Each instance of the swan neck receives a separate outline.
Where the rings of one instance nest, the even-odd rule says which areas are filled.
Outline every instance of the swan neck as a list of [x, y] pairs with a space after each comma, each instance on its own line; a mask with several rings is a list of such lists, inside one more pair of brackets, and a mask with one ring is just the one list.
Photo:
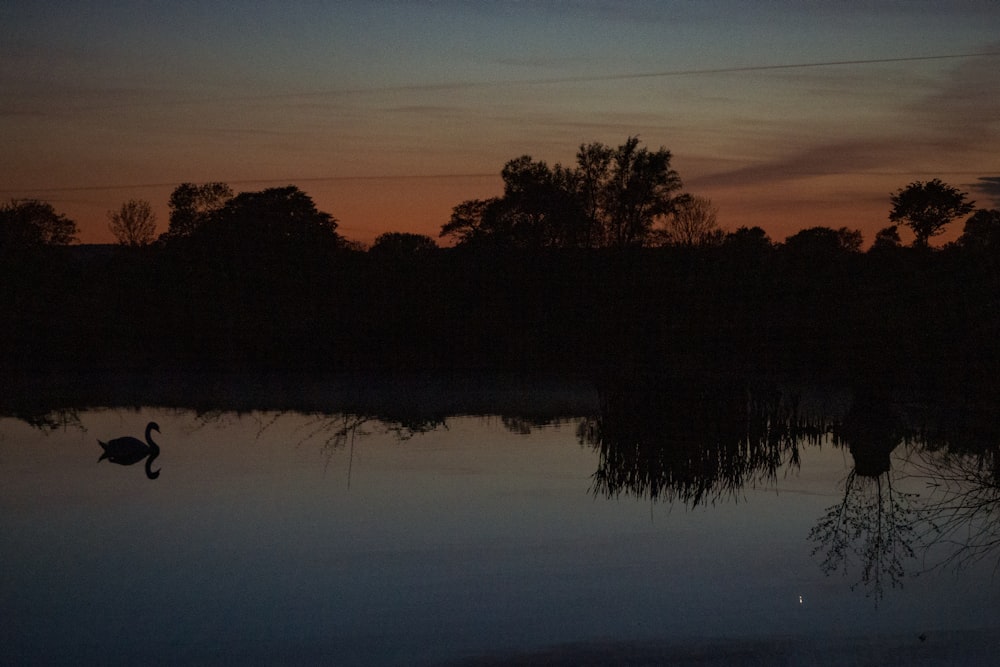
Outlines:
[[151, 421], [146, 428], [145, 437], [150, 451], [145, 463], [145, 471], [149, 479], [156, 479], [160, 473], [159, 469], [154, 472], [151, 467], [153, 462], [160, 453], [160, 449], [156, 443], [152, 439], [151, 434], [154, 425]]

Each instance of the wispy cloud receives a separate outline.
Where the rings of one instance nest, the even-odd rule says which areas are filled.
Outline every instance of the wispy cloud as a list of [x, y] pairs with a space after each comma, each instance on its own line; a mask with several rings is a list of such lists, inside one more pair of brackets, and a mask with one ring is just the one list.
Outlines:
[[[981, 193], [992, 201], [992, 206], [1000, 207], [1000, 176], [983, 176], [978, 178], [976, 182], [967, 186], [975, 192]], [[979, 208], [985, 208], [986, 206], [983, 202], [979, 202]]]
[[701, 186], [741, 186], [749, 183], [770, 184], [814, 176], [892, 174], [917, 176], [932, 173], [936, 167], [951, 174], [979, 174], [952, 164], [951, 155], [973, 153], [978, 145], [994, 146], [999, 128], [995, 120], [1000, 117], [1000, 99], [994, 93], [1000, 89], [1000, 70], [990, 53], [967, 55], [918, 100], [904, 104], [893, 112], [900, 122], [888, 128], [876, 138], [861, 135], [838, 141], [817, 143], [769, 160], [764, 160], [735, 169], [702, 176], [692, 180], [691, 184]]

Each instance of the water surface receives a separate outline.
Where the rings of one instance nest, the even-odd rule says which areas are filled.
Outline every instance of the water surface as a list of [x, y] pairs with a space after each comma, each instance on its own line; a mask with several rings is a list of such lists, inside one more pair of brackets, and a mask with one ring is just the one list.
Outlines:
[[[915, 439], [892, 446], [890, 469], [861, 475], [852, 450], [823, 427], [804, 434], [786, 430], [753, 444], [749, 435], [690, 464], [674, 456], [636, 466], [650, 451], [639, 436], [613, 442], [609, 412], [548, 419], [456, 414], [431, 419], [391, 420], [357, 414], [260, 410], [236, 412], [154, 408], [98, 408], [54, 413], [41, 425], [10, 417], [0, 420], [0, 617], [0, 657], [6, 664], [167, 663], [431, 664], [529, 661], [578, 662], [582, 655], [620, 661], [775, 659], [863, 658], [873, 651], [889, 662], [980, 656], [1000, 624], [995, 555], [946, 561], [956, 551], [924, 546], [931, 507], [948, 508], [950, 492], [930, 474], [964, 458], [936, 455]], [[98, 462], [98, 439], [141, 434], [148, 420], [159, 423], [159, 479], [148, 480], [141, 467]], [[965, 535], [994, 526], [995, 509], [970, 520]], [[980, 497], [995, 505], [996, 494], [988, 487]]]

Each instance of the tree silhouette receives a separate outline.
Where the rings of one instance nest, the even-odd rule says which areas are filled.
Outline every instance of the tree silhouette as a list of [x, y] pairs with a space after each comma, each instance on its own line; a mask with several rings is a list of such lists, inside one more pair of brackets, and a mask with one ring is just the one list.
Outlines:
[[524, 247], [575, 247], [586, 244], [589, 238], [585, 219], [580, 210], [575, 190], [575, 176], [572, 170], [564, 169], [560, 164], [551, 169], [544, 161], [535, 161], [528, 155], [507, 162], [501, 173], [504, 183], [504, 214], [516, 245]]
[[226, 244], [233, 248], [253, 248], [275, 253], [293, 247], [314, 250], [336, 246], [341, 238], [336, 232], [338, 223], [330, 214], [318, 210], [310, 197], [294, 185], [272, 188], [256, 192], [244, 192], [234, 197], [210, 216], [207, 222], [200, 227], [198, 235]]
[[625, 143], [615, 148], [596, 143], [581, 146], [577, 156], [580, 179], [579, 188], [584, 197], [584, 210], [589, 211], [597, 226], [603, 233], [604, 245], [615, 247], [641, 246], [649, 243], [654, 225], [675, 210], [675, 194], [682, 186], [680, 177], [670, 166], [672, 156], [669, 150], [662, 147], [655, 152], [639, 147], [639, 137], [628, 137]]
[[786, 239], [784, 245], [790, 251], [802, 255], [832, 255], [844, 252], [858, 253], [864, 240], [861, 232], [843, 227], [837, 230], [826, 227], [813, 227], [799, 231]]
[[926, 248], [930, 238], [943, 232], [945, 227], [957, 217], [967, 214], [974, 209], [974, 202], [966, 202], [967, 194], [936, 179], [926, 182], [916, 181], [899, 190], [891, 197], [892, 209], [889, 216], [890, 220], [910, 227], [915, 235], [914, 246]]
[[874, 239], [872, 249], [881, 249], [899, 248], [902, 244], [896, 224], [882, 229], [877, 232]]
[[526, 155], [506, 162], [501, 173], [504, 183], [504, 196], [483, 200], [468, 200], [455, 207], [451, 219], [442, 227], [441, 236], [452, 236], [462, 244], [476, 243], [525, 248], [586, 246], [591, 242], [586, 218], [581, 212], [575, 186], [576, 178], [573, 171], [557, 165], [552, 169], [544, 162], [535, 160]]
[[764, 229], [757, 226], [750, 228], [744, 226], [726, 234], [723, 241], [725, 245], [743, 251], [750, 253], [767, 253], [773, 249], [773, 245], [772, 241]]
[[144, 200], [130, 199], [122, 204], [118, 211], [108, 211], [109, 223], [109, 228], [120, 244], [135, 247], [149, 245], [155, 238], [156, 217], [149, 202]]
[[957, 241], [959, 245], [967, 248], [984, 249], [1000, 249], [1000, 210], [992, 209], [982, 209], [976, 211], [965, 223], [962, 234]]
[[441, 227], [440, 237], [453, 237], [462, 245], [476, 243], [487, 239], [492, 240], [502, 237], [506, 234], [506, 230], [501, 229], [499, 211], [502, 206], [502, 199], [498, 198], [466, 200], [454, 207], [449, 221]]
[[377, 236], [369, 252], [372, 256], [381, 257], [397, 260], [403, 260], [419, 256], [425, 255], [438, 249], [437, 245], [432, 238], [420, 234], [397, 232], [388, 232]]
[[13, 200], [0, 206], [0, 248], [16, 249], [69, 244], [76, 240], [77, 228], [76, 223], [56, 211], [50, 203], [26, 198], [25, 200]]
[[677, 197], [674, 209], [665, 220], [665, 227], [659, 235], [665, 244], [693, 247], [721, 244], [726, 235], [719, 227], [717, 219], [717, 209], [708, 198], [688, 195]]
[[222, 208], [227, 201], [233, 197], [233, 191], [227, 184], [220, 182], [211, 182], [198, 185], [191, 183], [182, 183], [171, 194], [168, 204], [170, 210], [169, 219], [169, 227], [163, 238], [167, 240], [190, 236], [199, 226], [205, 223], [214, 212]]
[[442, 226], [440, 235], [455, 237], [460, 244], [484, 242], [515, 247], [633, 247], [651, 245], [655, 239], [654, 228], [677, 208], [678, 199], [675, 193], [681, 188], [680, 178], [670, 166], [671, 153], [664, 148], [654, 151], [639, 147], [638, 137], [631, 137], [616, 149], [597, 142], [581, 146], [577, 156], [577, 168], [551, 167], [526, 155], [507, 162], [502, 171], [505, 194], [501, 197], [465, 201], [454, 208], [450, 221]]

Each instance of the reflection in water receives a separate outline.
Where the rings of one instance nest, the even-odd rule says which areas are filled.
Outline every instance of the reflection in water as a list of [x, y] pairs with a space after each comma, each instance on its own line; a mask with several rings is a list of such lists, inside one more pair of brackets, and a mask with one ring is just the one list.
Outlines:
[[927, 545], [932, 568], [952, 564], [962, 567], [986, 558], [1000, 550], [1000, 455], [998, 442], [991, 447], [977, 452], [956, 452], [926, 449], [918, 452], [911, 463], [914, 477], [924, 480], [930, 493], [919, 511], [923, 529], [921, 534]]
[[[507, 431], [524, 435], [575, 416], [577, 441], [597, 452], [597, 460], [590, 486], [595, 495], [681, 503], [690, 508], [739, 499], [743, 489], [775, 484], [783, 471], [799, 469], [801, 449], [830, 443], [849, 452], [853, 463], [842, 483], [842, 498], [824, 510], [807, 536], [823, 572], [856, 576], [855, 586], [879, 602], [887, 589], [897, 587], [922, 554], [925, 566], [972, 563], [1000, 549], [1000, 440], [990, 408], [977, 421], [953, 406], [935, 413], [890, 393], [864, 388], [854, 390], [848, 410], [836, 394], [799, 392], [741, 380], [686, 380], [655, 378], [606, 386], [598, 402], [572, 413], [510, 410], [483, 414], [498, 414]], [[345, 473], [350, 487], [355, 442], [367, 436], [389, 436], [397, 442], [444, 428], [456, 413], [445, 409], [398, 409], [394, 412], [365, 405], [354, 410], [330, 411], [199, 412], [202, 425], [249, 416], [257, 420], [258, 440], [288, 416], [295, 427], [281, 436], [293, 447], [317, 445], [328, 467], [335, 452], [350, 447]], [[148, 423], [145, 443], [129, 437], [104, 442], [102, 459], [126, 466], [145, 460], [147, 475], [154, 480], [160, 473], [150, 468], [160, 450], [149, 436], [158, 424]], [[19, 418], [46, 432], [75, 412], [35, 412], [19, 414]]]
[[846, 574], [855, 560], [860, 561], [861, 577], [853, 586], [861, 585], [877, 601], [883, 597], [885, 584], [898, 587], [905, 573], [905, 561], [914, 557], [914, 526], [913, 504], [918, 495], [904, 492], [895, 487], [890, 455], [904, 439], [903, 423], [887, 398], [869, 390], [863, 389], [855, 392], [851, 408], [834, 431], [835, 443], [847, 447], [855, 462], [844, 483], [844, 493], [842, 501], [830, 507], [809, 534], [809, 539], [816, 543], [812, 555], [822, 554], [821, 568], [827, 575], [839, 570]]
[[798, 400], [773, 389], [753, 392], [742, 382], [679, 386], [674, 382], [652, 381], [638, 391], [633, 387], [612, 389], [604, 394], [599, 414], [580, 423], [578, 435], [581, 442], [592, 445], [599, 453], [599, 466], [593, 477], [593, 493], [613, 497], [627, 495], [654, 500], [680, 501], [691, 507], [738, 495], [745, 486], [774, 481], [782, 466], [798, 467], [800, 443], [815, 442], [827, 430], [823, 418], [809, 420], [800, 412]]
[[[419, 434], [427, 433], [446, 426], [446, 417], [439, 415], [402, 415], [388, 416], [344, 412], [331, 414], [323, 413], [313, 413], [294, 430], [298, 436], [294, 442], [296, 448], [306, 444], [318, 442], [325, 462], [324, 467], [328, 468], [335, 452], [349, 445], [347, 473], [347, 484], [350, 489], [354, 457], [354, 447], [358, 438], [378, 433], [392, 436], [397, 443], [408, 440]], [[265, 421], [259, 421], [258, 439], [287, 412], [276, 412]]]
[[[988, 574], [971, 567], [958, 577], [930, 574], [886, 594], [878, 609], [838, 576], [827, 580], [805, 546], [808, 529], [833, 501], [849, 450], [855, 454], [849, 501], [877, 495], [876, 479], [903, 490], [910, 460], [924, 445], [908, 439], [914, 414], [896, 404], [849, 407], [845, 395], [760, 389], [758, 385], [683, 385], [675, 383], [636, 394], [604, 394], [605, 404], [578, 431], [603, 436], [581, 447], [575, 429], [533, 427], [544, 420], [540, 413], [510, 411], [506, 420], [476, 416], [397, 414], [382, 421], [374, 410], [335, 412], [259, 410], [208, 415], [149, 408], [141, 420], [163, 422], [167, 434], [185, 434], [170, 445], [170, 474], [122, 505], [122, 489], [93, 484], [75, 468], [93, 464], [93, 432], [117, 435], [115, 423], [137, 417], [106, 410], [82, 411], [83, 431], [51, 434], [5, 420], [0, 431], [0, 530], [3, 664], [147, 664], [169, 654], [176, 663], [253, 662], [352, 664], [449, 664], [449, 660], [525, 646], [569, 646], [595, 637], [683, 644], [673, 658], [701, 655], [702, 642], [757, 640], [771, 651], [729, 653], [728, 658], [782, 656], [779, 637], [794, 637], [811, 651], [787, 659], [808, 664], [845, 636], [883, 647], [889, 663], [922, 664], [927, 651], [943, 651], [946, 632], [996, 628], [1000, 622]], [[660, 477], [632, 470], [662, 498], [699, 503], [699, 510], [648, 521], [644, 502], [606, 502], [586, 496], [600, 466], [611, 476], [614, 461], [642, 463], [641, 455], [658, 464]], [[953, 447], [927, 454], [927, 467], [954, 465], [955, 490], [977, 462]], [[746, 493], [750, 502], [702, 507], [761, 480], [774, 480], [775, 493]], [[891, 453], [891, 465], [865, 466], [865, 435]], [[158, 618], [155, 646], [133, 628], [141, 618]], [[348, 471], [352, 437], [357, 439], [353, 488], [348, 493], [339, 474]], [[981, 469], [982, 498], [995, 502], [987, 493], [996, 458], [985, 457]], [[338, 478], [324, 473], [323, 446], [336, 450], [330, 468]], [[942, 491], [942, 507], [969, 501]], [[613, 419], [631, 415], [644, 421], [627, 425]], [[619, 486], [622, 496], [650, 488]], [[144, 536], [156, 534], [155, 550]]]
[[[599, 454], [598, 468], [592, 477], [592, 492], [609, 497], [629, 496], [695, 507], [725, 499], [737, 499], [744, 488], [776, 482], [780, 469], [799, 467], [800, 446], [820, 444], [826, 436], [850, 452], [853, 464], [844, 481], [842, 499], [827, 509], [807, 535], [824, 574], [859, 572], [853, 588], [860, 587], [878, 603], [887, 588], [897, 588], [921, 552], [951, 548], [942, 558], [945, 562], [971, 562], [1000, 548], [1000, 459], [995, 446], [985, 449], [968, 433], [959, 432], [951, 437], [951, 450], [929, 446], [925, 430], [909, 427], [898, 405], [885, 393], [866, 388], [855, 389], [847, 413], [828, 410], [815, 413], [802, 409], [797, 395], [772, 389], [751, 389], [746, 383], [686, 385], [658, 382], [604, 392], [599, 414], [581, 421], [578, 431], [579, 442], [591, 445]], [[925, 499], [899, 482], [920, 477], [933, 492]], [[904, 471], [892, 469], [893, 454], [903, 444], [912, 453]], [[926, 424], [927, 415], [920, 412], [910, 420]]]
[[74, 409], [61, 409], [55, 410], [40, 408], [38, 409], [25, 409], [13, 411], [11, 415], [32, 427], [45, 432], [49, 432], [71, 428], [82, 428], [78, 411]]
[[160, 450], [156, 443], [151, 438], [151, 431], [160, 432], [159, 426], [154, 422], [148, 422], [145, 432], [145, 443], [131, 436], [120, 437], [107, 442], [97, 441], [104, 450], [98, 461], [106, 459], [113, 463], [121, 465], [132, 465], [144, 459], [146, 460], [145, 466], [146, 474], [149, 479], [155, 479], [160, 475], [160, 470], [153, 471], [151, 467], [153, 460], [159, 456]]

